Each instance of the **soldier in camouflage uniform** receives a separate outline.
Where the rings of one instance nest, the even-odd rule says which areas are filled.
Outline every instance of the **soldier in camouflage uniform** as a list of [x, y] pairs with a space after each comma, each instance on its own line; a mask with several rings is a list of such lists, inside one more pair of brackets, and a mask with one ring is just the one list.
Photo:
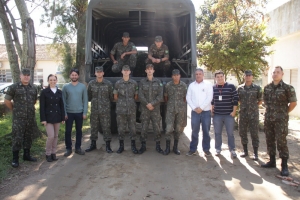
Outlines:
[[[177, 68], [172, 71], [172, 81], [168, 82], [165, 87], [164, 98], [167, 103], [166, 122], [166, 133], [165, 137], [166, 141], [166, 149], [163, 154], [168, 155], [170, 152], [170, 145], [171, 135], [174, 130], [174, 141], [173, 152], [178, 155], [180, 155], [180, 151], [178, 149], [178, 143], [180, 136], [183, 132], [184, 128], [187, 124], [187, 107], [186, 100], [187, 86], [184, 82], [180, 81], [180, 72]], [[174, 126], [175, 123], [175, 128]]]
[[[23, 160], [31, 161], [35, 162], [38, 160], [30, 155], [30, 150], [32, 143], [32, 138], [35, 125], [36, 127], [35, 114], [35, 105], [37, 98], [37, 87], [30, 83], [30, 69], [22, 69], [20, 77], [21, 81], [10, 86], [7, 91], [5, 97], [5, 103], [8, 108], [13, 111], [12, 134], [12, 150], [13, 154], [12, 167], [19, 167], [19, 152], [23, 145], [24, 152], [23, 156]], [[13, 103], [10, 101], [13, 100]]]
[[114, 92], [113, 90], [114, 98], [116, 101], [116, 107], [117, 121], [119, 137], [120, 146], [117, 153], [122, 153], [124, 150], [124, 143], [126, 126], [127, 124], [130, 131], [131, 145], [131, 149], [134, 154], [138, 153], [135, 143], [136, 135], [136, 102], [134, 101], [138, 99], [138, 83], [129, 77], [130, 73], [130, 68], [128, 65], [124, 65], [122, 69], [123, 78], [119, 80], [115, 83]]
[[153, 64], [154, 66], [154, 70], [156, 71], [156, 75], [162, 76], [160, 75], [162, 74], [165, 78], [167, 73], [170, 67], [169, 54], [169, 52], [168, 47], [164, 44], [161, 36], [156, 36], [155, 39], [155, 43], [150, 46], [148, 53], [148, 57], [146, 60], [146, 64]]
[[84, 151], [89, 152], [97, 148], [96, 145], [96, 141], [98, 138], [98, 134], [101, 126], [103, 133], [103, 138], [106, 143], [106, 153], [110, 153], [114, 152], [111, 150], [110, 143], [112, 138], [110, 126], [111, 126], [111, 107], [110, 103], [113, 99], [113, 86], [111, 82], [103, 78], [104, 74], [103, 67], [99, 66], [95, 67], [95, 71], [96, 79], [89, 82], [88, 89], [88, 100], [91, 101], [91, 114], [90, 118], [91, 128], [91, 135], [90, 137], [91, 141], [91, 146]]
[[[130, 71], [131, 69], [132, 73], [136, 65], [136, 60], [137, 60], [136, 56], [137, 52], [136, 46], [131, 42], [129, 42], [130, 39], [129, 34], [128, 32], [124, 32], [122, 38], [123, 42], [119, 42], [115, 44], [110, 53], [110, 57], [111, 57], [113, 63], [112, 70], [115, 73], [119, 73], [124, 65], [129, 65], [130, 67]], [[116, 59], [115, 57], [116, 55]]]
[[286, 137], [288, 134], [288, 123], [289, 117], [288, 113], [294, 109], [297, 104], [297, 100], [295, 90], [293, 86], [287, 84], [282, 81], [283, 74], [283, 70], [280, 66], [276, 66], [272, 74], [273, 82], [264, 87], [263, 98], [266, 108], [264, 126], [268, 153], [270, 157], [270, 161], [260, 166], [267, 168], [276, 168], [276, 142], [277, 144], [277, 148], [279, 152], [279, 156], [282, 160], [281, 165], [282, 168], [281, 173], [282, 176], [287, 176], [289, 175], [287, 163], [289, 156]]
[[141, 139], [142, 145], [138, 153], [142, 154], [146, 149], [146, 144], [148, 127], [151, 119], [153, 129], [155, 133], [156, 149], [158, 152], [163, 154], [163, 151], [160, 146], [161, 133], [160, 128], [161, 117], [160, 112], [160, 103], [163, 99], [163, 86], [159, 79], [153, 77], [154, 70], [154, 66], [151, 64], [147, 64], [146, 67], [147, 78], [142, 79], [139, 84], [139, 98], [140, 102], [141, 120], [142, 125], [141, 136], [140, 141]]
[[258, 161], [258, 156], [259, 138], [258, 134], [259, 116], [259, 106], [262, 102], [262, 91], [261, 87], [253, 83], [252, 84], [253, 76], [251, 70], [246, 70], [244, 75], [245, 83], [239, 86], [237, 91], [238, 93], [240, 105], [239, 118], [239, 134], [241, 138], [241, 142], [243, 146], [244, 152], [240, 157], [248, 157], [248, 146], [247, 148], [248, 140], [247, 135], [248, 127], [251, 134], [253, 150], [254, 150], [254, 155], [253, 159]]

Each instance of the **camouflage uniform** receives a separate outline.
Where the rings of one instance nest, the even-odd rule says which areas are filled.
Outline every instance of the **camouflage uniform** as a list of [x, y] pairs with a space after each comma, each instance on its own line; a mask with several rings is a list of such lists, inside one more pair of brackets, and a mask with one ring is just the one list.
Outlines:
[[137, 59], [136, 54], [132, 54], [124, 56], [124, 59], [121, 59], [121, 55], [125, 52], [130, 52], [135, 50], [135, 51], [137, 50], [135, 45], [133, 44], [135, 43], [130, 42], [125, 46], [124, 47], [123, 42], [119, 42], [115, 44], [110, 53], [110, 54], [115, 55], [116, 55], [116, 59], [118, 62], [118, 63], [113, 65], [113, 71], [116, 72], [120, 72], [122, 68], [124, 65], [128, 65], [130, 66], [130, 70], [133, 71], [136, 65], [136, 61]]
[[24, 149], [30, 149], [32, 144], [32, 139], [36, 125], [35, 114], [35, 108], [34, 106], [36, 102], [37, 98], [37, 87], [31, 84], [27, 85], [23, 85], [21, 82], [13, 84], [9, 87], [6, 93], [5, 99], [9, 100], [9, 101], [13, 100], [13, 111], [12, 134], [12, 151], [18, 151], [22, 148], [22, 144]]
[[97, 140], [98, 138], [98, 130], [100, 133], [100, 127], [102, 128], [104, 141], [110, 141], [112, 137], [110, 128], [111, 124], [111, 107], [110, 103], [113, 99], [113, 87], [111, 82], [105, 79], [104, 78], [102, 82], [97, 82], [97, 80], [93, 80], [89, 82], [88, 89], [88, 100], [91, 101], [91, 114], [90, 118], [91, 128], [91, 134], [90, 139], [93, 140]]
[[187, 90], [187, 86], [184, 82], [180, 81], [180, 83], [176, 85], [171, 81], [166, 84], [165, 89], [164, 96], [168, 97], [167, 105], [166, 120], [166, 134], [165, 136], [166, 140], [171, 140], [171, 134], [173, 133], [174, 127], [174, 122], [175, 124], [174, 140], [179, 140], [180, 134], [183, 132], [184, 128], [187, 124], [187, 105], [185, 101], [184, 100], [186, 96]]
[[[148, 54], [148, 55], [152, 55], [151, 56], [158, 59], [167, 58], [169, 59], [169, 52], [168, 47], [164, 44], [162, 44], [161, 48], [158, 49], [156, 45], [154, 44], [152, 44], [149, 49]], [[169, 60], [164, 61], [160, 63], [152, 63], [151, 59], [147, 58], [146, 60], [146, 64], [153, 64], [154, 66], [154, 70], [159, 71], [165, 71], [165, 72], [169, 70], [171, 64]]]
[[268, 153], [271, 157], [276, 155], [276, 143], [277, 141], [277, 146], [279, 153], [280, 158], [289, 159], [289, 154], [286, 137], [288, 133], [288, 122], [289, 118], [288, 111], [288, 104], [292, 102], [296, 102], [297, 100], [295, 91], [294, 87], [285, 83], [282, 80], [277, 86], [272, 83], [268, 84], [264, 89], [263, 98], [266, 108], [264, 126]]
[[114, 90], [113, 93], [118, 95], [118, 99], [116, 104], [117, 124], [118, 126], [119, 140], [124, 140], [125, 137], [126, 123], [128, 123], [128, 127], [130, 131], [130, 136], [131, 140], [135, 140], [136, 138], [136, 103], [134, 97], [138, 92], [138, 86], [137, 82], [131, 79], [130, 78], [127, 82], [120, 78], [115, 84]]
[[[160, 103], [163, 99], [163, 86], [159, 80], [155, 78], [153, 78], [151, 82], [147, 78], [140, 80], [139, 89], [139, 99], [141, 103], [140, 105], [141, 117], [142, 128], [141, 132], [141, 136], [140, 140], [144, 143], [147, 139], [147, 135], [148, 127], [151, 119], [153, 129], [156, 135], [155, 137], [155, 141], [160, 141], [161, 136], [160, 127], [161, 116], [160, 113]], [[152, 111], [148, 110], [149, 109], [145, 106], [149, 103], [151, 103], [154, 108]]]
[[255, 147], [259, 147], [258, 127], [259, 123], [259, 108], [258, 102], [263, 100], [262, 99], [262, 91], [261, 87], [257, 85], [252, 83], [251, 86], [247, 86], [243, 84], [239, 86], [237, 91], [239, 96], [240, 105], [239, 116], [239, 134], [241, 138], [241, 142], [243, 146], [248, 144], [248, 140], [247, 135], [248, 127], [249, 125], [249, 130], [251, 134], [252, 142], [252, 146]]

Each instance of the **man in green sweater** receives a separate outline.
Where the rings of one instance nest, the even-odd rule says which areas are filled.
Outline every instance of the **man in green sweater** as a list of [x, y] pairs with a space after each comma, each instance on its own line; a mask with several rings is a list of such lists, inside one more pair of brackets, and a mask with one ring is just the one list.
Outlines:
[[71, 82], [67, 84], [62, 88], [63, 98], [66, 116], [65, 117], [65, 122], [66, 126], [65, 131], [65, 135], [66, 153], [63, 155], [67, 157], [72, 154], [72, 143], [71, 136], [73, 121], [75, 121], [76, 133], [75, 153], [80, 155], [84, 155], [85, 153], [81, 148], [82, 132], [82, 128], [83, 120], [87, 118], [88, 100], [87, 91], [86, 86], [78, 81], [79, 77], [79, 70], [74, 68], [70, 72], [70, 76]]

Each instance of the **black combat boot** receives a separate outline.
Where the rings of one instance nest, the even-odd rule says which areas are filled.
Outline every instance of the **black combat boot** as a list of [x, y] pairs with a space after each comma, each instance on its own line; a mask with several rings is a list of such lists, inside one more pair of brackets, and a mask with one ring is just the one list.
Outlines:
[[57, 161], [58, 159], [56, 156], [56, 154], [51, 154], [51, 157], [53, 161]]
[[46, 158], [47, 162], [52, 162], [53, 161], [51, 155], [46, 155]]
[[282, 166], [281, 175], [282, 176], [288, 176], [289, 174], [287, 162], [287, 158], [282, 158], [281, 168]]
[[19, 165], [19, 151], [13, 151], [13, 155], [12, 164], [11, 162], [12, 167], [17, 168]]
[[118, 154], [119, 152], [119, 154], [123, 152], [124, 150], [124, 140], [119, 140], [120, 147], [119, 148], [117, 151]]
[[106, 152], [109, 153], [113, 153], [112, 148], [111, 150], [110, 143], [112, 141], [106, 141]]
[[161, 149], [160, 145], [160, 141], [156, 141], [156, 151], [159, 153], [163, 154], [165, 152]]
[[86, 149], [85, 148], [85, 152], [89, 152], [93, 150], [97, 149], [96, 144], [96, 140], [92, 140], [91, 143], [90, 147]]
[[36, 162], [37, 160], [37, 159], [31, 156], [30, 153], [30, 149], [24, 149], [23, 160], [26, 161]]
[[248, 150], [247, 145], [248, 144], [244, 145], [243, 146], [244, 153], [240, 155], [240, 157], [244, 157], [243, 158], [248, 156]]
[[164, 152], [164, 155], [168, 155], [170, 152], [170, 140], [166, 140], [166, 148]]
[[174, 140], [173, 152], [178, 155], [180, 155], [180, 151], [178, 149], [178, 140]]
[[135, 140], [131, 140], [131, 149], [134, 154], [138, 154], [138, 150], [136, 149]]
[[254, 151], [253, 160], [257, 161], [258, 159], [258, 147], [254, 147], [253, 149]]
[[275, 155], [273, 156], [270, 155], [270, 161], [266, 163], [261, 165], [261, 167], [266, 168], [276, 168], [276, 160]]
[[140, 154], [144, 153], [146, 150], [146, 142], [144, 141], [140, 144], [142, 145], [138, 152]]

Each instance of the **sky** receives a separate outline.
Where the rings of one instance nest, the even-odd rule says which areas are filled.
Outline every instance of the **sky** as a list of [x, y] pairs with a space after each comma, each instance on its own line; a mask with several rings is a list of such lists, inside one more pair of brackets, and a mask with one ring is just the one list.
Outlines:
[[[52, 37], [51, 29], [45, 24], [40, 25], [40, 17], [43, 10], [42, 8], [34, 8], [36, 7], [32, 4], [33, 5], [29, 5], [29, 11], [33, 10], [31, 13], [31, 17], [34, 21], [35, 26], [35, 30], [36, 34], [44, 36]], [[267, 7], [267, 12], [268, 12], [282, 5], [291, 0], [270, 0], [270, 2]], [[42, 37], [37, 37], [36, 42], [38, 44], [48, 43], [52, 43], [52, 40], [50, 39], [46, 39]], [[204, 0], [192, 0], [192, 1], [194, 4], [196, 11], [197, 13], [197, 11], [202, 4], [203, 4]], [[4, 44], [4, 40], [2, 32], [2, 30], [0, 27], [0, 44]], [[14, 1], [9, 1], [12, 3], [10, 4], [14, 4]], [[13, 7], [14, 5], [10, 5], [10, 7]], [[16, 10], [16, 8], [13, 9]]]

